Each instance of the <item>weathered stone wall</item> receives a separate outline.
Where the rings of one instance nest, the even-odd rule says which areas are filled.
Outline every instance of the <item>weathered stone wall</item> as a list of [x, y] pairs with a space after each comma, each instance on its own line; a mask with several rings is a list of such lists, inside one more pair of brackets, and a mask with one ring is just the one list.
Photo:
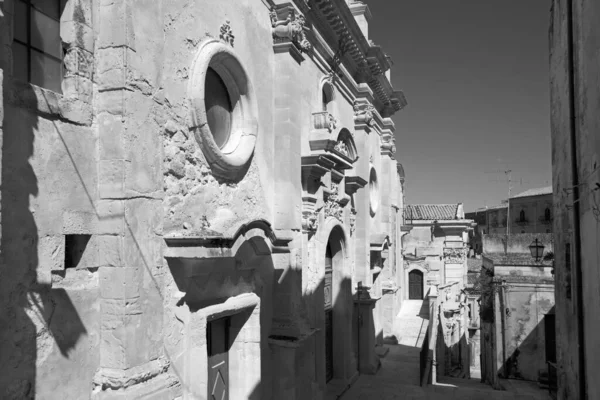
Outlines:
[[483, 245], [483, 252], [488, 254], [497, 253], [522, 254], [530, 255], [531, 253], [529, 247], [536, 239], [544, 246], [544, 254], [554, 251], [554, 238], [552, 233], [526, 233], [524, 234], [512, 234], [509, 236], [507, 242], [507, 236], [503, 234], [493, 235], [483, 235], [482, 239]]
[[506, 302], [504, 306], [506, 316], [504, 337], [506, 350], [506, 373], [509, 378], [523, 379], [533, 381], [538, 381], [540, 371], [547, 372], [545, 340], [545, 315], [549, 313], [554, 306], [554, 296], [553, 287], [548, 285], [531, 286], [527, 285], [512, 285], [506, 294]]
[[[554, 223], [556, 258], [556, 318], [558, 353], [558, 399], [595, 398], [600, 396], [600, 383], [595, 377], [597, 366], [600, 361], [600, 345], [597, 333], [598, 324], [596, 316], [600, 313], [600, 298], [597, 292], [597, 283], [600, 277], [597, 266], [599, 261], [597, 205], [599, 201], [598, 192], [593, 190], [599, 179], [598, 159], [600, 152], [600, 144], [597, 132], [600, 128], [600, 119], [594, 110], [598, 108], [599, 77], [597, 60], [599, 28], [595, 22], [600, 15], [600, 7], [596, 2], [584, 0], [570, 1], [554, 0], [552, 9], [550, 37], [550, 61], [552, 128], [553, 190], [556, 195], [554, 199]], [[575, 124], [570, 124], [576, 116]]]
[[[374, 354], [373, 320], [377, 318], [379, 331], [384, 308], [360, 307], [366, 322], [362, 338], [367, 345], [361, 368], [358, 364], [357, 316], [353, 299], [357, 282], [376, 286], [371, 271], [371, 235], [385, 233], [395, 247], [397, 222], [391, 199], [398, 197], [393, 146], [393, 122], [380, 114], [392, 105], [380, 103], [367, 83], [356, 84], [349, 76], [333, 79], [333, 99], [327, 107], [338, 123], [329, 136], [351, 135], [357, 160], [346, 169], [332, 168], [320, 178], [315, 195], [316, 227], [309, 233], [303, 225], [303, 157], [310, 154], [315, 125], [311, 114], [322, 111], [322, 84], [331, 67], [321, 54], [301, 55], [296, 42], [286, 52], [274, 47], [272, 23], [265, 1], [111, 1], [69, 0], [61, 21], [61, 37], [67, 48], [62, 94], [13, 80], [11, 56], [13, 0], [3, 1], [2, 60], [2, 250], [0, 302], [2, 331], [0, 380], [1, 398], [113, 398], [115, 394], [128, 398], [192, 398], [205, 389], [207, 309], [234, 312], [234, 331], [243, 335], [231, 350], [244, 361], [231, 366], [233, 376], [243, 377], [231, 395], [252, 398], [320, 398], [325, 390], [324, 254], [328, 242], [336, 245], [333, 279], [334, 323], [334, 378], [347, 385], [358, 371], [376, 371], [378, 360]], [[207, 58], [205, 50], [210, 43], [220, 46], [216, 63], [222, 62], [237, 85], [242, 106], [242, 151], [252, 144], [247, 162], [229, 169], [238, 149], [216, 149], [206, 142], [206, 115], [202, 112], [204, 76], [196, 67]], [[356, 124], [355, 98], [377, 106], [372, 124]], [[360, 188], [360, 178], [368, 181], [371, 165], [378, 174], [377, 211], [371, 213], [369, 187]], [[386, 278], [396, 275], [396, 247], [387, 249]], [[66, 268], [71, 252], [82, 252], [77, 268]], [[247, 295], [257, 301], [240, 312], [234, 305], [247, 300]], [[240, 367], [253, 361], [259, 366], [245, 377]], [[356, 177], [354, 188], [345, 178]], [[228, 298], [236, 303], [227, 310]]]
[[[3, 214], [2, 225], [0, 297], [2, 347], [0, 351], [0, 398], [59, 398], [72, 397], [73, 393], [88, 393], [100, 359], [100, 270], [108, 261], [99, 251], [112, 223], [106, 220], [112, 212], [106, 203], [99, 201], [97, 172], [98, 136], [92, 122], [90, 53], [93, 49], [93, 42], [88, 35], [92, 22], [92, 11], [89, 1], [69, 1], [61, 20], [61, 36], [68, 49], [65, 64], [66, 74], [61, 95], [14, 80], [11, 49], [14, 12], [14, 1], [5, 1], [2, 5], [3, 114], [2, 205]], [[92, 235], [76, 267], [65, 269], [65, 242], [67, 235]], [[71, 62], [75, 53], [82, 58], [76, 68]], [[65, 380], [74, 384], [65, 386]]]

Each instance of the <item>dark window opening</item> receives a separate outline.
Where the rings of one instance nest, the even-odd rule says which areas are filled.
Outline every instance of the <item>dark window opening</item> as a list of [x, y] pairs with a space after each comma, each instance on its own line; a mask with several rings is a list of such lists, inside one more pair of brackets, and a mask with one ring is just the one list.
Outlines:
[[549, 221], [551, 218], [551, 213], [549, 208], [546, 208], [545, 211], [544, 216], [546, 221]]
[[60, 93], [63, 74], [63, 48], [60, 33], [60, 18], [65, 7], [67, 0], [15, 0], [14, 21], [15, 31], [12, 45], [13, 57], [13, 72], [14, 78]]
[[82, 258], [85, 251], [87, 245], [92, 235], [75, 234], [73, 235], [65, 235], [65, 269], [72, 268], [77, 268]]
[[232, 127], [232, 114], [233, 108], [227, 87], [220, 75], [213, 69], [209, 67], [207, 71], [205, 83], [205, 104], [207, 115], [207, 121], [216, 144], [219, 148], [223, 148], [229, 140]]
[[329, 111], [328, 107], [329, 103], [333, 100], [333, 89], [331, 85], [327, 83], [323, 85], [321, 94], [322, 106], [322, 111]]
[[525, 214], [524, 210], [521, 210], [519, 216], [519, 220], [520, 222], [524, 222], [525, 220]]
[[549, 362], [556, 363], [556, 344], [555, 321], [555, 314], [547, 314], [544, 319], [545, 333], [545, 345], [546, 361]]

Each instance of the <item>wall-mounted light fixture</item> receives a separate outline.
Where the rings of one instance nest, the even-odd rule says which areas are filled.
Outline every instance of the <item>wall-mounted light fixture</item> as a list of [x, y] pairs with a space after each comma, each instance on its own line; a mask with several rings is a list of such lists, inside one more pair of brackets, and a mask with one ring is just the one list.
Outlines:
[[536, 262], [537, 262], [542, 258], [545, 246], [536, 238], [534, 242], [533, 242], [528, 246], [530, 250], [532, 258], [533, 257], [534, 257]]

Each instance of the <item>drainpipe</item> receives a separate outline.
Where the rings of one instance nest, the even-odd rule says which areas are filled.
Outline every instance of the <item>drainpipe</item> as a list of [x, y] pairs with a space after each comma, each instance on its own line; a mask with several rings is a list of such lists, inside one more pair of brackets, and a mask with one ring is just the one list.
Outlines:
[[585, 342], [583, 305], [581, 253], [580, 208], [579, 202], [580, 200], [577, 157], [578, 153], [576, 113], [577, 111], [575, 96], [576, 91], [574, 41], [575, 34], [574, 29], [573, 14], [573, 0], [568, 0], [567, 5], [568, 41], [568, 70], [570, 123], [569, 130], [571, 145], [571, 166], [573, 193], [573, 218], [574, 264], [577, 286], [576, 294], [578, 337], [579, 385], [580, 395], [583, 399], [587, 399], [587, 393], [585, 359]]

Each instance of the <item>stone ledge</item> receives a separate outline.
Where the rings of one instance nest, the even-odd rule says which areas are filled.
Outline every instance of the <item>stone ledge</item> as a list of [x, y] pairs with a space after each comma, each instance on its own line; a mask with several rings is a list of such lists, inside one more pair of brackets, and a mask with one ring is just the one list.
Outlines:
[[103, 391], [123, 389], [146, 382], [166, 372], [170, 366], [170, 362], [164, 358], [160, 358], [138, 366], [129, 369], [101, 368], [97, 371], [93, 379], [93, 384], [95, 388]]
[[64, 120], [80, 125], [91, 126], [93, 114], [93, 109], [92, 105], [76, 98], [72, 98], [66, 97], [62, 94], [31, 84], [8, 78], [5, 82], [6, 103], [10, 105], [21, 108], [24, 108], [43, 115], [47, 115], [51, 118]]
[[299, 49], [290, 41], [290, 42], [279, 43], [275, 43], [273, 46], [274, 51], [276, 54], [285, 53], [289, 53], [294, 60], [300, 65], [305, 59]]

